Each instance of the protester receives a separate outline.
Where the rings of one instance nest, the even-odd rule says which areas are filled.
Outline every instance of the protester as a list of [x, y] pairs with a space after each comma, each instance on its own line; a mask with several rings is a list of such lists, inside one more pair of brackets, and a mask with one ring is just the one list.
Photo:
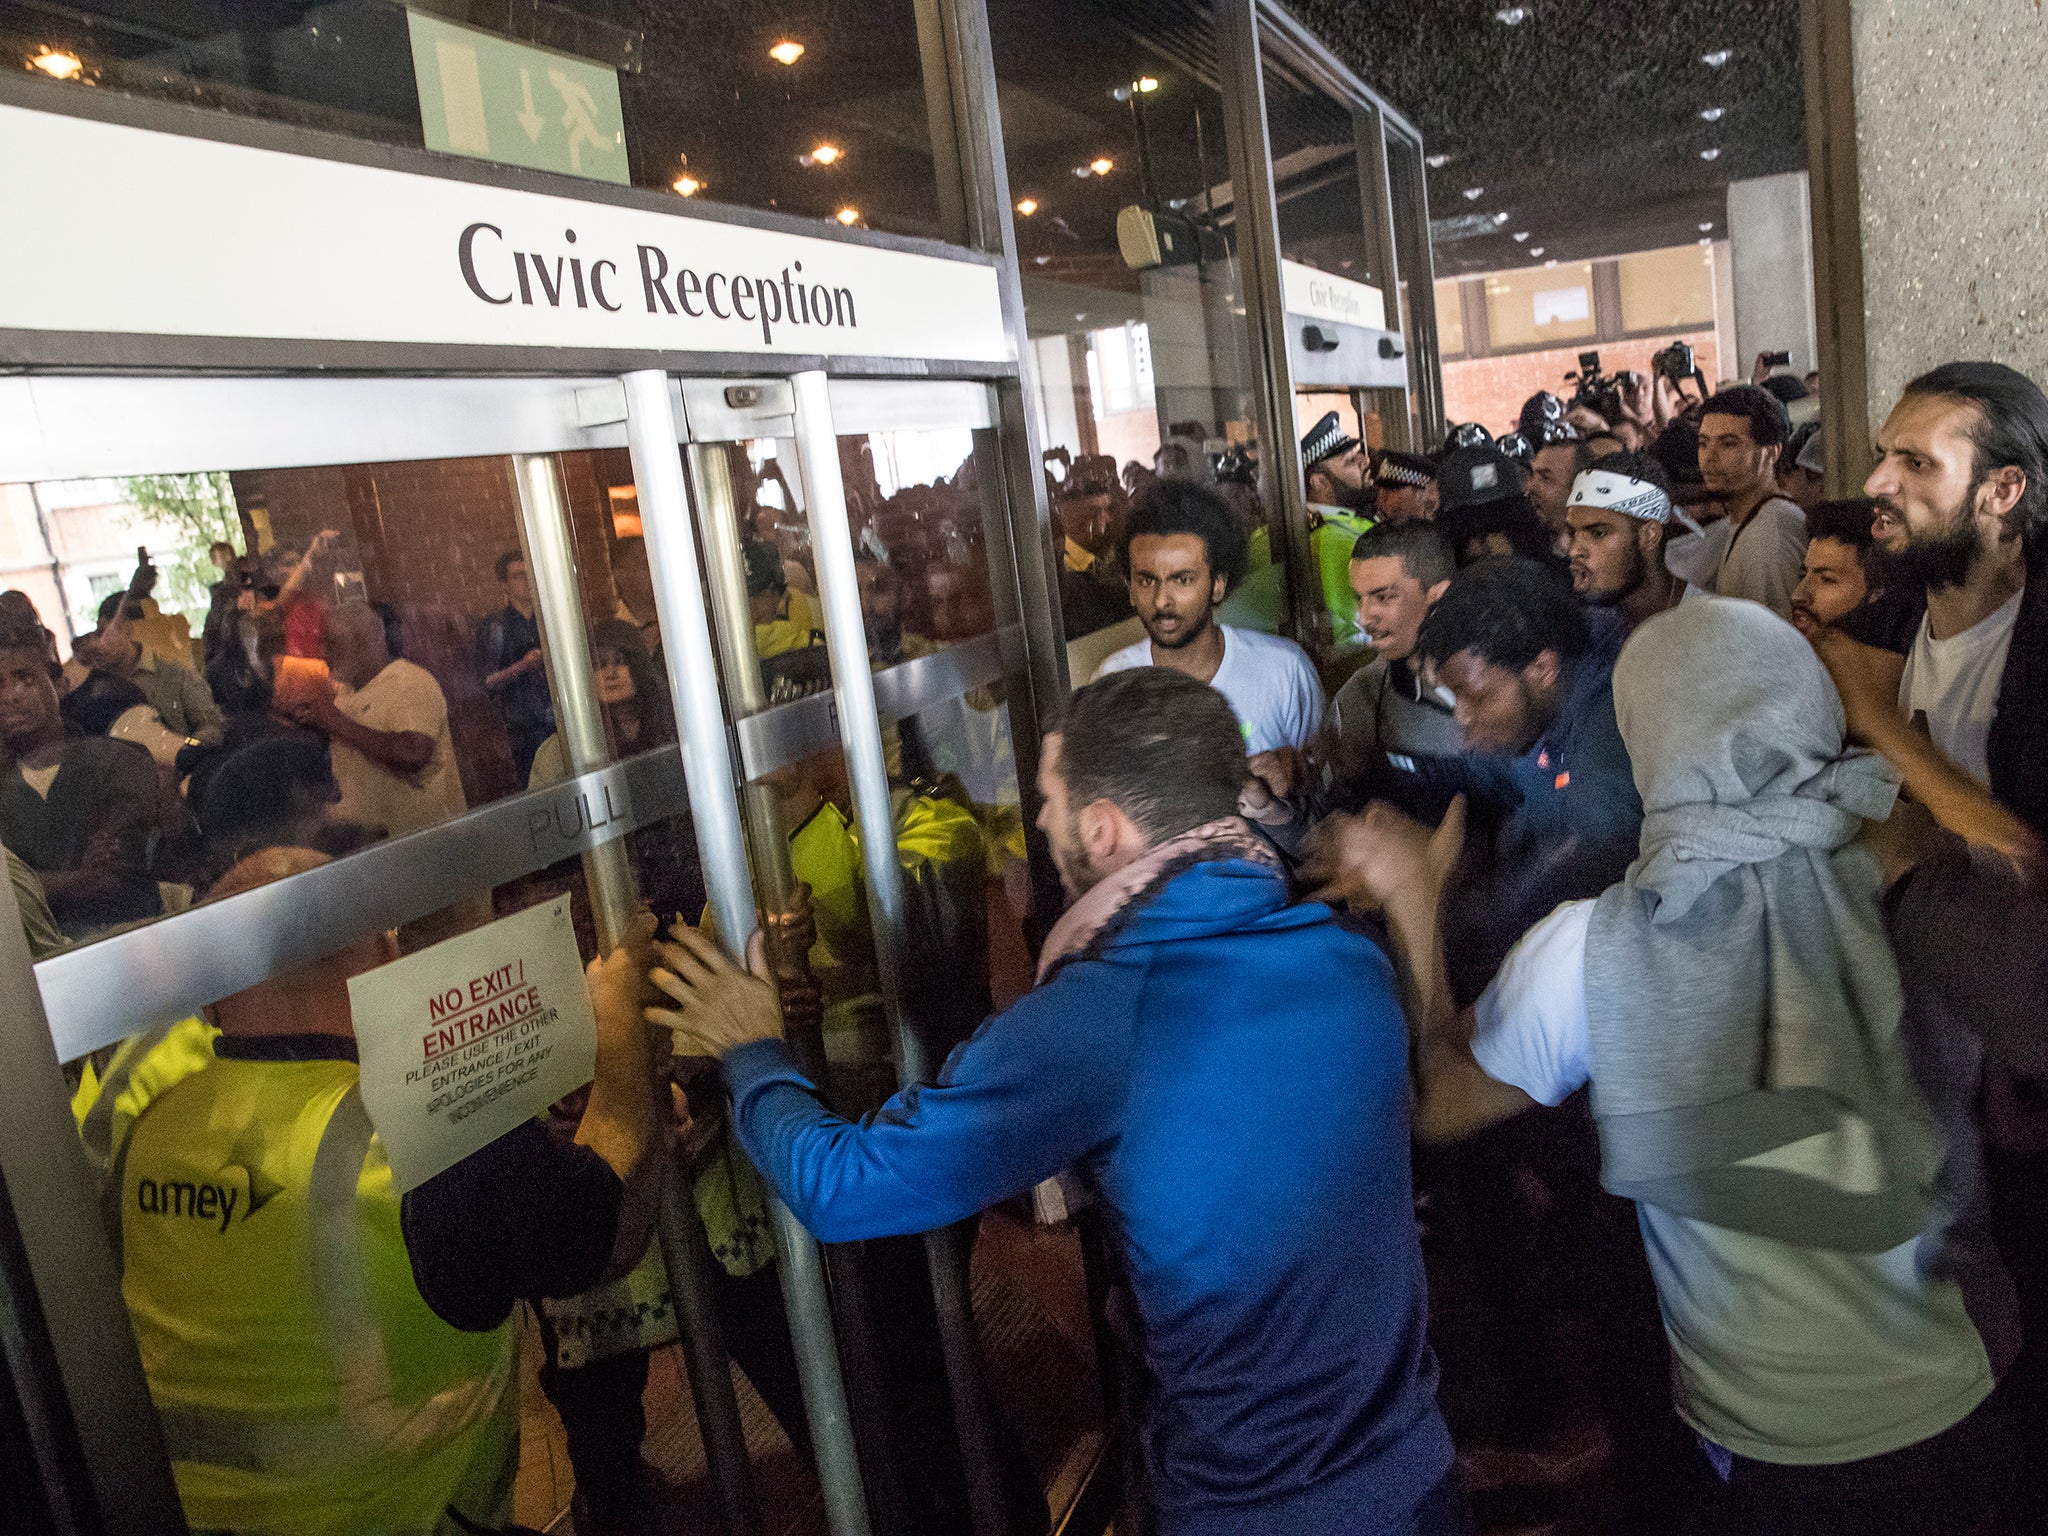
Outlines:
[[1808, 544], [1799, 585], [1793, 591], [1791, 622], [1811, 639], [1829, 629], [1903, 658], [1911, 647], [1925, 609], [1924, 593], [1913, 591], [1896, 579], [1873, 531], [1874, 503], [1864, 500], [1818, 502], [1807, 510]]
[[133, 683], [168, 730], [178, 736], [217, 746], [225, 731], [225, 720], [205, 680], [186, 663], [161, 654], [134, 637], [132, 628], [114, 629], [116, 615], [126, 616], [132, 626], [143, 618], [140, 602], [118, 593], [109, 596], [100, 606], [96, 634], [79, 642], [93, 670]]
[[1675, 512], [1662, 468], [1654, 457], [1642, 452], [1601, 457], [1577, 477], [1570, 491], [1566, 516], [1569, 532], [1569, 565], [1573, 589], [1585, 603], [1614, 612], [1633, 627], [1676, 604], [1684, 588], [1665, 566], [1664, 553]]
[[1130, 575], [1130, 598], [1148, 637], [1105, 657], [1096, 678], [1151, 665], [1176, 671], [1216, 688], [1236, 712], [1257, 775], [1276, 798], [1288, 799], [1297, 787], [1300, 757], [1321, 727], [1324, 699], [1313, 665], [1299, 647], [1284, 638], [1216, 622], [1213, 611], [1244, 573], [1245, 545], [1216, 492], [1183, 481], [1161, 481], [1133, 513], [1125, 534], [1123, 562]]
[[158, 771], [147, 750], [102, 736], [68, 735], [49, 661], [47, 631], [12, 612], [0, 614], [0, 746], [6, 750], [0, 772], [0, 841], [38, 875], [57, 924], [68, 939], [80, 939], [114, 926], [161, 915], [163, 898], [150, 867], [151, 846], [160, 827]]
[[[1453, 902], [1454, 981], [1462, 1001], [1476, 995], [1519, 936], [1561, 900], [1596, 893], [1617, 878], [1633, 856], [1642, 810], [1615, 718], [1610, 676], [1627, 629], [1613, 613], [1583, 609], [1547, 568], [1528, 561], [1492, 561], [1460, 572], [1423, 618], [1415, 653], [1455, 699], [1454, 716], [1471, 755], [1434, 789], [1459, 789], [1474, 798], [1476, 818], [1491, 831], [1469, 859]], [[1432, 787], [1427, 764], [1420, 764], [1423, 790]]]
[[1463, 566], [1490, 559], [1515, 558], [1555, 561], [1551, 538], [1523, 490], [1520, 471], [1490, 443], [1455, 449], [1445, 457], [1437, 476], [1440, 498], [1436, 521]]
[[1788, 429], [1783, 407], [1768, 393], [1754, 385], [1739, 385], [1717, 393], [1704, 404], [1699, 422], [1699, 468], [1706, 492], [1718, 502], [1724, 516], [1699, 533], [1671, 541], [1666, 559], [1673, 572], [1702, 591], [1760, 602], [1782, 616], [1789, 616], [1792, 588], [1797, 584], [1806, 536], [1801, 508], [1778, 493], [1774, 472]]
[[[1864, 486], [1877, 508], [1876, 532], [1895, 582], [1926, 595], [1926, 611], [1901, 675], [1896, 657], [1836, 631], [1813, 637], [1841, 697], [1852, 733], [1884, 754], [1903, 779], [1906, 789], [1942, 826], [2040, 879], [2042, 838], [2048, 829], [2048, 640], [2048, 577], [2040, 568], [2048, 511], [2048, 399], [2031, 379], [2002, 364], [1956, 361], [1911, 380], [1877, 437], [1882, 458]], [[2025, 1348], [2012, 1380], [2033, 1460], [2048, 1454], [2048, 1193], [2048, 1124], [2042, 1078], [1990, 1070], [1982, 1094], [1994, 1237], [2019, 1287]]]
[[1818, 423], [1809, 423], [1793, 430], [1786, 444], [1777, 477], [1780, 489], [1787, 498], [1809, 513], [1825, 497], [1825, 443]]
[[[1935, 1199], [1944, 1151], [1934, 1114], [1913, 1077], [1898, 968], [1886, 940], [1876, 861], [1850, 840], [1891, 808], [1897, 781], [1875, 755], [1845, 750], [1843, 712], [1823, 670], [1790, 626], [1751, 605], [1713, 598], [1685, 604], [1638, 629], [1615, 671], [1616, 707], [1647, 810], [1639, 860], [1597, 899], [1566, 902], [1521, 940], [1477, 1004], [1460, 1015], [1447, 983], [1437, 908], [1464, 830], [1456, 810], [1433, 835], [1385, 809], [1344, 826], [1328, 879], [1341, 893], [1384, 906], [1412, 993], [1420, 1134], [1451, 1140], [1592, 1083], [1607, 1187], [1636, 1201], [1676, 1364], [1676, 1407], [1700, 1436], [1727, 1503], [1719, 1528], [1746, 1536], [1867, 1536], [2013, 1533], [2008, 1507], [2017, 1471], [1993, 1388], [1994, 1369], [1942, 1240], [1955, 1210]], [[1968, 1098], [1968, 1082], [1947, 1082], [1946, 1099]]]
[[[967, 1217], [1073, 1164], [1105, 1207], [1146, 1389], [1138, 1445], [1161, 1536], [1230, 1531], [1323, 1533], [1348, 1528], [1420, 1534], [1464, 1530], [1425, 1332], [1420, 1253], [1410, 1205], [1405, 1071], [1390, 972], [1373, 944], [1340, 929], [1323, 907], [1293, 905], [1266, 848], [1234, 813], [1248, 769], [1238, 723], [1216, 694], [1165, 668], [1143, 668], [1081, 688], [1041, 759], [1042, 825], [1076, 904], [1048, 937], [1036, 991], [983, 1026], [929, 1085], [903, 1094], [858, 1124], [830, 1115], [782, 1046], [776, 996], [758, 959], [749, 978], [691, 931], [678, 928], [653, 978], [675, 1005], [649, 1014], [677, 1031], [682, 1048], [722, 1057], [742, 1142], [797, 1215], [827, 1243], [926, 1230]], [[1195, 1103], [1229, 1104], [1228, 1115], [1188, 1114]]]
[[[215, 1058], [149, 1102], [131, 1124], [111, 1166], [124, 1292], [187, 1518], [196, 1529], [334, 1533], [505, 1528], [518, 1456], [517, 1332], [509, 1320], [517, 1300], [570, 1293], [629, 1267], [646, 1245], [661, 1144], [647, 1034], [640, 1020], [649, 921], [588, 976], [597, 1029], [597, 1074], [573, 1143], [529, 1121], [401, 1198], [359, 1095], [349, 980], [396, 957], [387, 935], [366, 935], [329, 956], [228, 997], [213, 1007]], [[319, 853], [272, 847], [229, 869], [212, 894], [226, 898], [326, 864]], [[251, 1458], [250, 1446], [292, 1446], [292, 1454]], [[174, 1204], [167, 1192], [196, 1189], [198, 1198]]]
[[[1053, 499], [1053, 518], [1062, 538], [1059, 586], [1065, 634], [1071, 640], [1130, 617], [1130, 601], [1123, 578], [1114, 562], [1126, 510], [1121, 485], [1113, 471], [1102, 472], [1084, 465], [1069, 476]], [[1175, 478], [1162, 470], [1160, 480]]]
[[1569, 541], [1566, 510], [1575, 479], [1593, 461], [1590, 446], [1562, 421], [1544, 423], [1536, 436], [1530, 439], [1534, 448], [1526, 479], [1525, 492], [1559, 553], [1563, 553]]
[[506, 602], [482, 622], [477, 639], [478, 665], [486, 692], [491, 696], [508, 735], [517, 776], [522, 781], [529, 775], [535, 753], [556, 728], [528, 570], [523, 554], [514, 548], [499, 555], [495, 568]]
[[1452, 713], [1453, 700], [1447, 689], [1426, 681], [1412, 661], [1420, 628], [1431, 604], [1444, 593], [1456, 569], [1451, 551], [1439, 533], [1426, 522], [1378, 526], [1357, 539], [1349, 569], [1350, 586], [1356, 594], [1358, 623], [1374, 649], [1374, 659], [1354, 673], [1332, 698], [1325, 726], [1341, 776], [1364, 754], [1379, 752], [1431, 756], [1454, 756], [1463, 750], [1464, 740]]
[[325, 623], [332, 688], [292, 707], [297, 722], [323, 731], [332, 741], [333, 771], [342, 792], [336, 816], [398, 835], [435, 824], [468, 808], [450, 740], [446, 699], [433, 676], [412, 662], [391, 657], [382, 618], [366, 602], [336, 606]]

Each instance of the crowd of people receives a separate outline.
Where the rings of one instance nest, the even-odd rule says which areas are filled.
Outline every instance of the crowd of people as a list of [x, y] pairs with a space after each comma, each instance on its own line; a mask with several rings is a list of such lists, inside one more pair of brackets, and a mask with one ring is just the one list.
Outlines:
[[[1249, 571], [1243, 510], [1167, 451], [1131, 497], [1100, 462], [1076, 464], [1058, 490], [1063, 586], [1094, 617], [1126, 603], [1145, 636], [1103, 660], [1046, 744], [1038, 818], [1074, 902], [1047, 938], [1036, 991], [977, 1032], [931, 1088], [856, 1123], [820, 1104], [781, 1046], [774, 991], [687, 934], [663, 946], [661, 1017], [725, 1065], [741, 1143], [809, 1226], [837, 1241], [952, 1222], [1077, 1161], [1110, 1213], [1147, 1384], [1138, 1417], [1146, 1488], [1161, 1530], [1440, 1532], [1467, 1528], [1445, 1404], [1473, 1498], [1604, 1465], [1609, 1530], [2000, 1533], [2039, 1529], [2047, 1327], [2039, 1119], [2047, 912], [2041, 897], [2048, 522], [2048, 396], [2009, 367], [1956, 362], [1914, 379], [1887, 420], [1862, 502], [1821, 501], [1822, 448], [1791, 425], [1780, 389], [1738, 384], [1589, 422], [1539, 396], [1510, 442], [1460, 427], [1438, 455], [1374, 454], [1322, 422], [1302, 444], [1315, 501], [1368, 522], [1348, 548], [1355, 621], [1373, 652], [1325, 705], [1315, 666], [1292, 642], [1222, 620]], [[1437, 1279], [1458, 1263], [1492, 1326], [1487, 1347], [1434, 1360], [1417, 1212]], [[1470, 1369], [1497, 1389], [1476, 1411]]]
[[[1000, 696], [985, 689], [884, 728], [910, 935], [899, 1002], [943, 1069], [897, 1094], [845, 770], [831, 753], [768, 776], [800, 895], [739, 966], [706, 931], [688, 837], [637, 836], [632, 857], [657, 914], [591, 970], [598, 1077], [575, 1114], [518, 1132], [397, 1199], [355, 1097], [347, 980], [472, 915], [346, 949], [96, 1063], [79, 1101], [88, 1146], [115, 1182], [127, 1295], [193, 1522], [216, 1529], [503, 1529], [514, 1436], [505, 1423], [516, 1302], [537, 1302], [591, 1529], [622, 1528], [662, 1284], [647, 1238], [653, 1175], [670, 1138], [686, 1142], [738, 1360], [801, 1448], [809, 1433], [771, 1271], [767, 1188], [827, 1244], [863, 1244], [906, 1356], [932, 1305], [918, 1235], [1076, 1172], [1107, 1242], [1134, 1500], [1126, 1515], [1171, 1536], [1236, 1531], [1452, 1536], [1480, 1503], [1591, 1475], [1602, 1493], [1571, 1517], [1612, 1532], [2003, 1536], [2044, 1527], [2038, 1468], [2048, 1454], [2048, 919], [2041, 838], [2048, 829], [2048, 395], [2010, 367], [1959, 361], [1914, 378], [1886, 419], [1863, 501], [1824, 501], [1825, 448], [1785, 410], [1790, 379], [1701, 393], [1630, 379], [1604, 415], [1539, 394], [1506, 438], [1461, 425], [1435, 454], [1370, 450], [1326, 417], [1303, 440], [1315, 559], [1344, 677], [1256, 619], [1277, 570], [1248, 460], [1177, 431], [1148, 468], [1084, 456], [1052, 483], [1060, 603], [1070, 637], [1132, 619], [1141, 633], [1080, 684], [1040, 751], [1035, 820], [1070, 902], [1045, 918], [1035, 973], [1003, 983], [995, 933], [1029, 905], [1022, 809]], [[0, 827], [31, 929], [55, 944], [279, 879], [462, 808], [440, 690], [372, 604], [312, 602], [305, 570], [227, 551], [198, 656], [152, 642], [147, 562], [66, 664], [16, 593], [0, 613]], [[950, 482], [888, 497], [854, 479], [857, 566], [871, 663], [884, 668], [994, 629], [971, 459]], [[788, 485], [753, 477], [739, 558], [769, 702], [829, 687], [813, 564]], [[528, 783], [566, 775], [524, 561], [508, 551], [475, 661]], [[617, 552], [619, 612], [590, 632], [606, 727], [623, 751], [674, 740], [650, 582]], [[289, 1192], [310, 1282], [246, 1225], [220, 1246], [139, 1218], [135, 1191], [245, 1168], [251, 1217]], [[927, 1359], [889, 1388], [900, 1450], [943, 1420], [944, 1364]], [[353, 1202], [371, 1317], [334, 1318], [334, 1200]], [[298, 1341], [236, 1375], [235, 1324], [287, 1311]], [[960, 1519], [959, 1469], [920, 1444], [933, 1492], [905, 1529]], [[718, 1072], [655, 1071], [643, 1019]], [[1030, 1477], [1005, 1477], [1013, 1532], [1045, 1528]]]

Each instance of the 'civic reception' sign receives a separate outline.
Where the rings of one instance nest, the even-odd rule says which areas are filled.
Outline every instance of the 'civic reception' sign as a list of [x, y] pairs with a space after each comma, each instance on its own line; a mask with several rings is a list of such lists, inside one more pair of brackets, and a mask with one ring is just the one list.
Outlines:
[[398, 1191], [408, 1191], [494, 1140], [593, 1078], [595, 1062], [595, 1025], [570, 916], [567, 896], [483, 926], [351, 979], [351, 1012], [359, 1050], [362, 1101], [387, 1155]]
[[1282, 259], [1283, 303], [1286, 312], [1303, 317], [1379, 330], [1386, 329], [1385, 298], [1377, 287], [1316, 269], [1295, 261]]
[[[16, 210], [21, 228], [0, 246], [0, 330], [375, 342], [879, 356], [976, 362], [1011, 359], [993, 265], [705, 219], [682, 212], [590, 202], [0, 106], [0, 205]], [[54, 210], [26, 225], [27, 209]]]

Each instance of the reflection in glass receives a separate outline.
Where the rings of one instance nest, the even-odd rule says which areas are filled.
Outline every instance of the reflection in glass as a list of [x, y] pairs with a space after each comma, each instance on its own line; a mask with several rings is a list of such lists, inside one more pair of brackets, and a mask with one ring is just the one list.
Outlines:
[[[556, 0], [543, 6], [500, 0], [409, 9], [375, 0], [328, 0], [286, 7], [236, 0], [201, 6], [153, 6], [104, 0], [57, 6], [30, 0], [0, 0], [0, 68], [31, 69], [54, 90], [98, 87], [384, 143], [418, 146], [826, 220], [926, 236], [942, 234], [914, 10], [908, 0], [879, 0], [854, 8], [803, 0], [774, 8], [655, 5], [644, 0]], [[786, 63], [775, 49], [779, 41], [802, 45]]]
[[996, 8], [990, 20], [1027, 314], [1047, 431], [1046, 479], [1060, 538], [1063, 616], [1070, 642], [1120, 624], [1114, 635], [1069, 649], [1073, 675], [1086, 678], [1102, 654], [1136, 634], [1118, 567], [1124, 503], [1156, 475], [1188, 476], [1213, 484], [1226, 461], [1248, 530], [1266, 521], [1256, 442], [1255, 366], [1236, 257], [1232, 199], [1211, 25], [1205, 14], [1166, 26], [1134, 26], [1127, 10], [1090, 0], [1060, 0], [1050, 7]]

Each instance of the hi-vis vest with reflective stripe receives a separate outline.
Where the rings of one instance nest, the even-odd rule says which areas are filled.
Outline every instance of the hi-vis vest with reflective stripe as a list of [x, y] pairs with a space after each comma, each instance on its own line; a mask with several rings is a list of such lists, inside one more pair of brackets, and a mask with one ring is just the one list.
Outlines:
[[503, 1525], [518, 1456], [513, 1327], [468, 1334], [439, 1321], [419, 1295], [405, 1250], [389, 1166], [360, 1104], [357, 1067], [345, 1061], [261, 1062], [218, 1060], [163, 1092], [140, 1113], [117, 1159], [124, 1292], [190, 1524], [196, 1529], [321, 1536], [459, 1530], [446, 1513], [451, 1505], [473, 1528]]

